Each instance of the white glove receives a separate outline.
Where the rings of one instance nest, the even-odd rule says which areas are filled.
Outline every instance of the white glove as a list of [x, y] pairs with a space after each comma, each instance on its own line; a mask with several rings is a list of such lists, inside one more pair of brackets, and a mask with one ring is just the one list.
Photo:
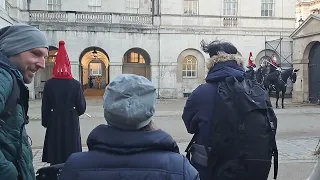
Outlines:
[[278, 67], [276, 70], [281, 71], [281, 68]]
[[255, 71], [257, 71], [257, 68], [255, 67], [252, 69]]

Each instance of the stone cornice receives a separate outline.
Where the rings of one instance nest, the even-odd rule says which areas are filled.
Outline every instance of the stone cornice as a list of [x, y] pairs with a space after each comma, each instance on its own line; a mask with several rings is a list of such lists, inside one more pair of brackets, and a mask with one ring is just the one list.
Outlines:
[[210, 35], [233, 35], [235, 34], [240, 35], [273, 36], [280, 35], [280, 34], [289, 36], [294, 30], [290, 28], [282, 29], [277, 28], [271, 29], [266, 30], [261, 28], [238, 28], [234, 27], [230, 28], [223, 27], [209, 28], [188, 28], [176, 26], [162, 26], [158, 27], [154, 26], [138, 25], [132, 25], [110, 24], [104, 26], [104, 27], [100, 26], [96, 26], [93, 24], [87, 25], [72, 23], [40, 23], [32, 22], [31, 25], [36, 26], [43, 31], [65, 31], [88, 32], [103, 32], [126, 33], [130, 33], [153, 34], [187, 34]]

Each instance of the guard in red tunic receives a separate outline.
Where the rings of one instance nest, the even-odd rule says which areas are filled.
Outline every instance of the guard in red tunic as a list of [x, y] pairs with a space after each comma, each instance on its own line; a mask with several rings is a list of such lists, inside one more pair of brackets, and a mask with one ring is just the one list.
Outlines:
[[248, 65], [247, 67], [248, 69], [245, 74], [245, 78], [248, 79], [252, 79], [252, 80], [256, 79], [255, 71], [257, 70], [256, 67], [255, 63], [253, 62], [253, 58], [252, 53], [251, 51], [249, 57], [248, 61]]
[[253, 57], [252, 52], [250, 52], [248, 62], [248, 66], [255, 68], [256, 66], [254, 62], [253, 61]]
[[79, 81], [75, 80], [72, 76], [69, 58], [65, 48], [65, 42], [60, 40], [58, 51], [53, 69], [53, 78], [49, 79], [44, 85], [41, 114], [42, 114], [42, 126], [46, 128], [46, 134], [44, 143], [42, 161], [49, 163], [52, 165], [64, 163], [71, 154], [77, 152], [81, 152], [82, 150], [79, 121], [79, 116], [85, 113], [86, 108], [86, 104], [81, 85]]

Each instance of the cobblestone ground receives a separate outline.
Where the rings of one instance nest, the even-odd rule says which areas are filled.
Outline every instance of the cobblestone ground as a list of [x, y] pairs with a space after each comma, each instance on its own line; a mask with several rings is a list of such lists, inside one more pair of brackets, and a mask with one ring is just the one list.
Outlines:
[[[315, 157], [311, 155], [315, 151], [314, 147], [318, 144], [319, 138], [314, 137], [312, 138], [300, 138], [288, 140], [277, 140], [279, 152], [279, 161], [280, 163], [301, 162], [315, 162]], [[34, 161], [34, 165], [36, 170], [40, 168], [49, 165], [41, 162], [42, 153], [42, 149], [33, 149]], [[185, 154], [184, 151], [187, 146], [188, 143], [178, 143], [178, 145], [182, 154]], [[87, 147], [83, 147], [83, 151], [88, 151]]]
[[[286, 100], [286, 109], [276, 109], [275, 111], [279, 119], [278, 126], [277, 141], [279, 152], [279, 160], [280, 164], [279, 168], [279, 180], [297, 180], [306, 179], [311, 171], [315, 161], [315, 158], [312, 154], [317, 146], [320, 134], [320, 122], [319, 124], [320, 108], [317, 106], [296, 104], [290, 103], [290, 100]], [[153, 120], [157, 126], [171, 134], [178, 143], [181, 152], [183, 153], [191, 137], [186, 131], [183, 123], [181, 119], [181, 116], [185, 100], [160, 100], [157, 105], [156, 114]], [[40, 168], [49, 165], [41, 162], [42, 152], [42, 147], [45, 130], [41, 127], [40, 118], [40, 113], [41, 101], [31, 101], [29, 115], [31, 120], [29, 125], [27, 126], [27, 130], [33, 141], [34, 166], [37, 171]], [[81, 128], [83, 151], [87, 151], [85, 140], [90, 132], [96, 125], [104, 123], [104, 122], [101, 98], [87, 100], [87, 115], [83, 115], [81, 118]]]

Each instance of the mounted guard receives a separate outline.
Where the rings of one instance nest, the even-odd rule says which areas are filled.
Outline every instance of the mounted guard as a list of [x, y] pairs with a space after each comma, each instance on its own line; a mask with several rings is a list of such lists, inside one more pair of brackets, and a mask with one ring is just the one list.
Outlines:
[[252, 79], [252, 80], [256, 79], [256, 75], [255, 74], [257, 73], [255, 73], [257, 70], [256, 65], [253, 61], [253, 56], [251, 51], [249, 55], [248, 63], [247, 67], [248, 69], [245, 74], [245, 78], [248, 79]]
[[275, 88], [275, 84], [276, 80], [277, 80], [282, 77], [280, 76], [281, 72], [280, 64], [278, 63], [273, 59], [271, 63], [269, 63], [270, 65], [270, 70], [268, 75], [266, 79], [268, 81], [267, 86], [264, 86], [268, 89], [272, 88], [272, 90], [276, 90]]

